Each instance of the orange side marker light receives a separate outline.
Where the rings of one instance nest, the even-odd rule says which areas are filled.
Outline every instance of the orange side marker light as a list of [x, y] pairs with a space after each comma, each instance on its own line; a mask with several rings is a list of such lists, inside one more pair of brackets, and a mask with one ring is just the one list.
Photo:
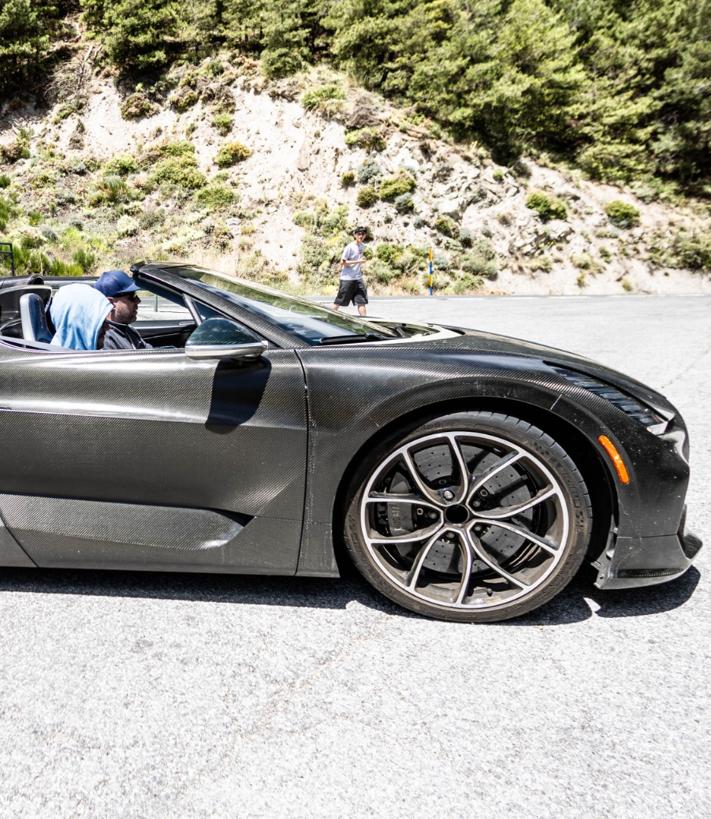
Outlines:
[[597, 440], [605, 450], [612, 462], [619, 479], [624, 485], [629, 484], [630, 480], [629, 474], [626, 466], [618, 451], [611, 440], [606, 435], [600, 435]]

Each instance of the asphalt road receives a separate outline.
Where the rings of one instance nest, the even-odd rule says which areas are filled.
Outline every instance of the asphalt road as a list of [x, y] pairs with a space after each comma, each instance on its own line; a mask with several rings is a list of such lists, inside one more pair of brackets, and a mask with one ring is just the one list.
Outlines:
[[[579, 580], [544, 609], [504, 626], [465, 626], [426, 621], [402, 612], [355, 581], [309, 580], [7, 570], [0, 572], [0, 817], [351, 816], [686, 817], [711, 815], [708, 769], [709, 545], [694, 569], [672, 584], [633, 592], [603, 593]], [[711, 297], [604, 297], [381, 300], [370, 305], [375, 314], [464, 324], [553, 344], [595, 357], [662, 389], [686, 416], [693, 437], [689, 524], [709, 543], [711, 532], [708, 498], [711, 475]]]

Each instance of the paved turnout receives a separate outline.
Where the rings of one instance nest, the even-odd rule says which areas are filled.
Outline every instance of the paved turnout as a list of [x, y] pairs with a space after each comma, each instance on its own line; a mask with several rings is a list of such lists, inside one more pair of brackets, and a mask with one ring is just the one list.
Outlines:
[[[633, 592], [603, 594], [580, 580], [544, 609], [512, 624], [465, 626], [426, 621], [400, 611], [355, 581], [236, 578], [157, 574], [2, 570], [0, 581], [0, 817], [384, 816], [655, 817], [710, 815], [708, 673], [709, 545], [696, 568], [669, 585]], [[692, 433], [693, 480], [690, 495], [690, 523], [709, 543], [711, 526], [708, 501], [711, 473], [711, 297], [622, 297], [598, 298], [383, 299], [370, 305], [374, 314], [461, 324], [536, 340], [590, 355], [661, 388], [685, 415]]]

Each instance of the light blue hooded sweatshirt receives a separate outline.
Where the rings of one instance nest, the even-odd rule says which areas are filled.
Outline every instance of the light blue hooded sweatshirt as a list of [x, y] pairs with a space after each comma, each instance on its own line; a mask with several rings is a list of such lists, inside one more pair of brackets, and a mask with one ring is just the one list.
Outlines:
[[52, 345], [75, 350], [97, 350], [97, 340], [101, 327], [112, 309], [112, 305], [102, 293], [87, 284], [76, 283], [60, 287], [52, 299], [50, 313], [56, 332], [51, 341]]

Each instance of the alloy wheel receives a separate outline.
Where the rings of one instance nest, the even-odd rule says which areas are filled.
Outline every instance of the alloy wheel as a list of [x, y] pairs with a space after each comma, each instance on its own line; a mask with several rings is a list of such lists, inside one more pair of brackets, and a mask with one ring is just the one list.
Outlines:
[[538, 456], [516, 443], [499, 436], [464, 430], [423, 435], [395, 449], [372, 472], [360, 500], [360, 529], [371, 561], [384, 580], [406, 595], [439, 608], [459, 610], [483, 610], [505, 605], [537, 593], [564, 558], [571, 533], [569, 507], [560, 481]]

